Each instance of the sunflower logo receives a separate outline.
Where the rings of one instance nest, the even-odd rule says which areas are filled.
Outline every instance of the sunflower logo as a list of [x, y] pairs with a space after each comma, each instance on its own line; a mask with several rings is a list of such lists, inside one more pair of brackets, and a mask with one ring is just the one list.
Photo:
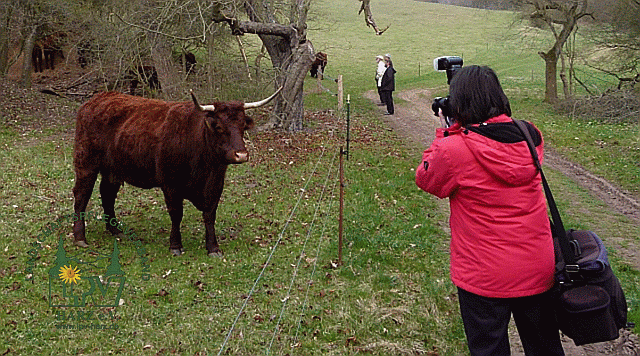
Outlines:
[[69, 284], [73, 283], [77, 284], [77, 281], [81, 280], [80, 279], [80, 275], [78, 267], [73, 267], [70, 265], [68, 266], [64, 265], [66, 266], [60, 267], [60, 272], [59, 276], [64, 282]]

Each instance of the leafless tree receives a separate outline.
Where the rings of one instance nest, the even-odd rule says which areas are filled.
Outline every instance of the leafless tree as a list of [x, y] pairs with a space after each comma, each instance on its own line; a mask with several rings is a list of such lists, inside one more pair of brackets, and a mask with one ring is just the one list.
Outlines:
[[545, 62], [545, 101], [552, 103], [558, 102], [557, 89], [557, 83], [558, 61], [563, 53], [563, 49], [567, 41], [576, 27], [579, 20], [586, 16], [592, 16], [587, 10], [588, 0], [521, 0], [523, 14], [530, 19], [540, 21], [545, 24], [548, 30], [553, 34], [555, 41], [550, 49], [546, 51], [541, 51], [538, 53]]
[[0, 2], [0, 77], [4, 77], [6, 74], [9, 67], [9, 49], [11, 38], [10, 34], [11, 32], [11, 22], [13, 18], [13, 13], [14, 7], [7, 2]]
[[65, 22], [69, 12], [68, 4], [49, 0], [21, 0], [7, 3], [3, 1], [0, 5], [0, 9], [7, 12], [0, 16], [2, 23], [0, 26], [0, 49], [4, 48], [7, 49], [0, 57], [0, 67], [2, 74], [6, 73], [10, 60], [8, 56], [8, 49], [11, 43], [11, 34], [16, 33], [20, 37], [18, 46], [21, 51], [16, 54], [16, 59], [21, 53], [23, 62], [21, 76], [21, 82], [26, 87], [31, 86], [31, 74], [33, 70], [32, 59], [33, 51], [37, 41], [61, 23]]
[[612, 2], [598, 3], [599, 7], [594, 10], [597, 21], [595, 29], [587, 33], [587, 37], [595, 43], [594, 50], [590, 57], [598, 60], [587, 59], [587, 64], [592, 67], [614, 77], [618, 80], [618, 88], [628, 83], [632, 86], [640, 82], [640, 39], [638, 35], [640, 31], [640, 0], [617, 0]]
[[[313, 46], [310, 40], [306, 38], [307, 20], [307, 14], [312, 0], [290, 0], [287, 7], [276, 7], [277, 2], [267, 2], [256, 0], [246, 0], [241, 2], [241, 7], [217, 6], [214, 10], [213, 20], [218, 23], [223, 22], [228, 24], [233, 35], [255, 34], [259, 36], [270, 57], [272, 63], [277, 72], [275, 87], [283, 87], [282, 93], [274, 99], [274, 107], [272, 116], [266, 127], [270, 128], [279, 128], [294, 131], [302, 129], [304, 112], [303, 99], [303, 83], [315, 55]], [[239, 19], [241, 8], [250, 20], [244, 21]], [[281, 15], [288, 12], [287, 16]]]

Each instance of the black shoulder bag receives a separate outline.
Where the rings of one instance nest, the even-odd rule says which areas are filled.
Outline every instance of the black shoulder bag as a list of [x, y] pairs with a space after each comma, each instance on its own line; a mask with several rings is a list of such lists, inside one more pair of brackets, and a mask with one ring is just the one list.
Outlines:
[[554, 289], [557, 295], [555, 308], [560, 330], [578, 345], [614, 340], [619, 337], [619, 329], [627, 326], [627, 303], [622, 289], [608, 262], [607, 253], [602, 241], [594, 232], [586, 230], [565, 230], [560, 215], [545, 177], [527, 124], [520, 120], [513, 120], [526, 139], [535, 166], [540, 173], [551, 216], [551, 226], [554, 243], [556, 260], [555, 284]]

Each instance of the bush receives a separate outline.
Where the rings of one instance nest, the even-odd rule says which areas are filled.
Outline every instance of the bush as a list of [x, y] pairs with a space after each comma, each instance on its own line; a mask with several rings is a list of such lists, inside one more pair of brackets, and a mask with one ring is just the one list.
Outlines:
[[627, 89], [611, 89], [600, 95], [585, 97], [571, 101], [567, 101], [561, 104], [561, 110], [574, 117], [597, 121], [607, 123], [640, 123], [640, 96], [634, 91]]

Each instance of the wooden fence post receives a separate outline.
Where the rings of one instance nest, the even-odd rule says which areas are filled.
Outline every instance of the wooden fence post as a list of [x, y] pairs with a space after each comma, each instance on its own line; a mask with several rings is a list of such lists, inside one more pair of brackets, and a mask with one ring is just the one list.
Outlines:
[[341, 112], [343, 108], [344, 104], [343, 91], [343, 84], [342, 75], [338, 75], [337, 84], [338, 82], [338, 111]]

